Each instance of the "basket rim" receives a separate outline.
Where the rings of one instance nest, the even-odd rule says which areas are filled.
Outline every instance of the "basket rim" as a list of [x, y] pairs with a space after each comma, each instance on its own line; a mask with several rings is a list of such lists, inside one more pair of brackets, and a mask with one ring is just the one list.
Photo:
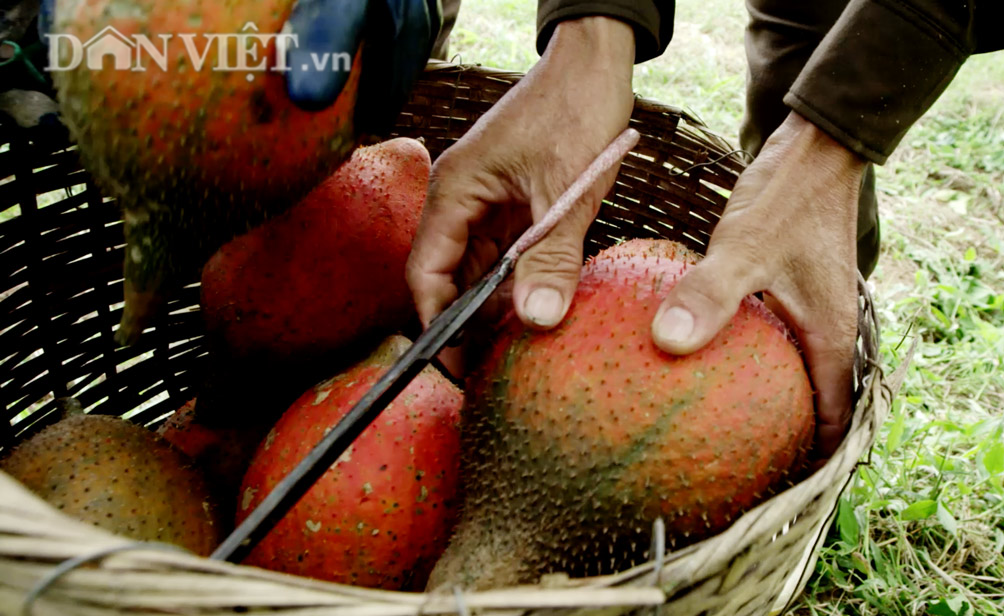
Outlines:
[[[692, 583], [710, 575], [729, 560], [749, 549], [764, 534], [778, 533], [771, 511], [782, 497], [788, 501], [788, 508], [801, 508], [842, 476], [849, 477], [882, 421], [909, 362], [907, 358], [887, 380], [879, 365], [872, 360], [860, 383], [866, 388], [856, 405], [850, 430], [834, 456], [816, 473], [744, 513], [724, 532], [617, 574], [573, 579], [550, 576], [542, 583], [451, 595], [441, 589], [428, 592], [382, 591], [310, 579], [237, 564], [214, 561], [188, 553], [165, 553], [155, 544], [138, 543], [61, 514], [0, 470], [0, 571], [5, 566], [2, 557], [15, 554], [5, 542], [25, 547], [26, 542], [42, 546], [40, 558], [57, 563], [72, 559], [83, 559], [114, 548], [129, 550], [106, 557], [104, 565], [115, 569], [121, 559], [137, 570], [157, 570], [166, 575], [195, 575], [192, 583], [206, 583], [211, 589], [220, 576], [231, 576], [254, 591], [263, 583], [291, 590], [310, 590], [311, 601], [329, 601], [331, 606], [353, 604], [348, 613], [414, 614], [461, 613], [473, 608], [489, 612], [580, 607], [589, 608], [634, 608], [662, 604], [674, 588]], [[85, 571], [71, 571], [62, 581], [72, 584], [78, 577], [85, 586]], [[861, 285], [861, 294], [866, 306], [872, 302], [866, 285]], [[119, 574], [111, 571], [106, 582], [111, 584]], [[872, 310], [870, 325], [878, 325]], [[272, 606], [287, 605], [286, 598]]]

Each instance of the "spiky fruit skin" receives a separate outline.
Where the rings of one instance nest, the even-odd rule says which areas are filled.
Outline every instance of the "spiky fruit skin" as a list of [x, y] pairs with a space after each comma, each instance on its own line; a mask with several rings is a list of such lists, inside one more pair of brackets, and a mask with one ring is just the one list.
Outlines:
[[[161, 53], [160, 35], [168, 35], [166, 71], [144, 54], [145, 71], [115, 70], [109, 58], [101, 70], [90, 70], [85, 59], [77, 69], [52, 72], [63, 119], [79, 146], [82, 162], [108, 196], [116, 197], [125, 212], [125, 311], [117, 340], [131, 344], [164, 299], [164, 291], [188, 279], [222, 243], [292, 206], [345, 160], [357, 143], [352, 121], [359, 78], [359, 53], [344, 91], [330, 108], [314, 113], [299, 109], [286, 97], [283, 73], [273, 70], [212, 70], [218, 66], [237, 66], [237, 39], [230, 36], [224, 58], [216, 38], [210, 45], [204, 35], [242, 34], [249, 21], [264, 35], [278, 33], [291, 10], [294, 0], [238, 2], [159, 0], [58, 0], [53, 31], [73, 35], [86, 42], [110, 25], [126, 37], [144, 33]], [[270, 38], [246, 64], [254, 66], [267, 59], [267, 68], [275, 67], [275, 42]], [[196, 70], [183, 35], [191, 35], [196, 55], [206, 54], [202, 69]], [[69, 45], [61, 45], [63, 66], [69, 65]]]
[[404, 137], [357, 149], [349, 160], [289, 212], [223, 246], [207, 263], [202, 274], [202, 308], [208, 331], [221, 339], [230, 356], [304, 360], [367, 339], [377, 339], [403, 327], [415, 313], [405, 278], [405, 266], [417, 229], [427, 189], [431, 164], [429, 153], [420, 142]]
[[195, 470], [188, 459], [150, 431], [117, 417], [90, 415], [73, 415], [53, 424], [21, 444], [0, 464], [0, 468], [65, 514], [132, 539], [176, 544], [200, 555], [209, 555], [221, 539], [221, 529], [214, 500], [202, 475]]
[[549, 571], [579, 576], [612, 573], [642, 561], [650, 544], [652, 523], [659, 516], [666, 522], [669, 545], [678, 547], [720, 532], [742, 513], [781, 487], [799, 467], [810, 445], [815, 423], [812, 392], [801, 356], [781, 323], [756, 298], [746, 298], [734, 319], [706, 347], [688, 356], [671, 356], [660, 351], [651, 340], [650, 325], [661, 301], [694, 256], [669, 241], [635, 239], [600, 254], [586, 265], [569, 314], [560, 326], [548, 333], [526, 330], [513, 317], [504, 323], [482, 366], [468, 384], [468, 403], [463, 416], [463, 513], [454, 537], [431, 577], [429, 588], [456, 584], [476, 589], [531, 582]]
[[[459, 412], [464, 400], [460, 390], [430, 366], [412, 381], [247, 557], [243, 563], [309, 577], [367, 587], [412, 590], [422, 588], [432, 567], [445, 546], [456, 515], [456, 493], [459, 458]], [[406, 338], [392, 335], [365, 361], [307, 391], [282, 417], [259, 448], [245, 478], [237, 518], [238, 525], [348, 411], [410, 345]]]

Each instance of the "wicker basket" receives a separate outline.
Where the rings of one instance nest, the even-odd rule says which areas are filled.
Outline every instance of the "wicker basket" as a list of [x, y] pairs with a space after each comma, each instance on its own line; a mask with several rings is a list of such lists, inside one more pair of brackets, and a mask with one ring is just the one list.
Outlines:
[[[851, 430], [837, 454], [813, 476], [746, 513], [722, 534], [617, 575], [579, 580], [548, 579], [540, 586], [468, 594], [432, 595], [371, 591], [285, 576], [137, 544], [63, 517], [0, 472], [0, 614], [18, 613], [31, 589], [47, 576], [63, 574], [31, 603], [34, 614], [227, 614], [263, 611], [283, 615], [464, 613], [468, 611], [518, 613], [544, 611], [616, 614], [667, 602], [664, 613], [682, 616], [777, 614], [804, 586], [839, 495], [861, 455], [869, 449], [893, 395], [877, 364], [877, 329], [867, 292], [863, 288], [856, 379], [857, 405]], [[117, 207], [104, 199], [80, 167], [73, 147], [51, 152], [30, 142], [8, 125], [0, 128], [0, 270], [6, 281], [0, 288], [0, 447], [7, 447], [55, 420], [62, 397], [76, 397], [90, 412], [128, 416], [135, 422], [152, 425], [190, 398], [204, 355], [195, 281], [173, 299], [168, 313], [133, 348], [117, 349], [112, 336], [121, 311], [122, 232]], [[588, 254], [627, 237], [665, 237], [681, 241], [701, 253], [743, 166], [725, 143], [682, 110], [639, 99], [631, 122], [643, 138], [624, 164], [586, 243]], [[454, 142], [520, 78], [517, 73], [433, 63], [398, 122], [399, 134], [423, 138], [434, 158]]]

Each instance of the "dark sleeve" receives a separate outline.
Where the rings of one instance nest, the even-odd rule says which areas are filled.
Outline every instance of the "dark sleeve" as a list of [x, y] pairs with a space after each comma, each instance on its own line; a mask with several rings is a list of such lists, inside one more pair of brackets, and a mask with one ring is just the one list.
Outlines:
[[672, 38], [674, 20], [675, 0], [539, 0], [537, 18], [537, 51], [542, 55], [556, 26], [560, 21], [588, 16], [606, 16], [621, 20], [632, 26], [635, 34], [636, 46], [635, 62], [640, 63], [662, 54]]
[[875, 163], [883, 164], [908, 130], [928, 109], [946, 88], [969, 55], [1002, 47], [1000, 19], [1002, 13], [1000, 0], [851, 0], [842, 15], [815, 51], [784, 99], [786, 104], [853, 151]]

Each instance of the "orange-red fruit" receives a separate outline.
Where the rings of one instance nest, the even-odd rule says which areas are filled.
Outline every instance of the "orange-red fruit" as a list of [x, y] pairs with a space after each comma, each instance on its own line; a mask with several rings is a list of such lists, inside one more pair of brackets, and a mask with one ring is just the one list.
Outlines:
[[[129, 198], [137, 191], [152, 198], [179, 195], [225, 197], [240, 204], [286, 198], [290, 187], [316, 184], [355, 147], [352, 123], [358, 72], [354, 70], [344, 93], [331, 107], [317, 113], [300, 109], [286, 96], [283, 73], [275, 70], [217, 70], [222, 67], [238, 67], [239, 44], [252, 46], [255, 57], [244, 65], [272, 69], [277, 66], [275, 38], [292, 9], [295, 0], [258, 0], [254, 2], [219, 2], [215, 0], [132, 0], [126, 4], [115, 0], [57, 0], [54, 29], [85, 42], [111, 27], [129, 39], [142, 34], [154, 42], [155, 54], [145, 51], [138, 55], [146, 71], [116, 69], [112, 55], [104, 56], [101, 70], [92, 70], [88, 54], [75, 69], [53, 72], [65, 118], [79, 142], [82, 154], [101, 178], [123, 183], [110, 186]], [[60, 40], [58, 48], [61, 64], [70, 65], [72, 47]], [[201, 203], [158, 202], [158, 207], [204, 207]], [[264, 35], [240, 42], [237, 37], [213, 38], [217, 35], [257, 34]], [[156, 62], [166, 48], [166, 70]], [[106, 50], [115, 44], [101, 38]], [[204, 56], [202, 67], [194, 66]]]
[[[311, 577], [362, 586], [389, 589], [420, 589], [425, 583], [429, 570], [444, 548], [455, 517], [455, 495], [459, 457], [459, 413], [463, 396], [459, 389], [431, 367], [426, 369], [398, 396], [247, 557], [245, 564]], [[410, 345], [407, 339], [395, 335], [384, 342], [368, 359], [306, 392], [279, 421], [258, 449], [242, 485], [237, 521], [238, 525], [286, 474], [291, 471]]]
[[0, 468], [64, 513], [108, 530], [138, 540], [174, 543], [201, 555], [209, 555], [222, 537], [216, 504], [201, 474], [194, 469], [188, 459], [150, 431], [117, 417], [90, 415], [74, 415], [46, 428], [17, 447], [3, 463]]
[[422, 143], [405, 137], [358, 149], [343, 166], [288, 213], [226, 244], [207, 262], [202, 275], [202, 305], [208, 329], [221, 337], [230, 353], [238, 356], [263, 355], [300, 360], [331, 351], [365, 338], [388, 334], [405, 325], [415, 312], [403, 272], [417, 228], [427, 188], [431, 163], [429, 155]]
[[688, 356], [670, 356], [654, 346], [649, 327], [662, 299], [695, 257], [670, 241], [634, 240], [603, 252], [585, 266], [570, 312], [561, 325], [549, 333], [527, 330], [512, 317], [504, 324], [483, 365], [468, 385], [469, 403], [464, 413], [463, 514], [452, 542], [432, 575], [430, 586], [459, 584], [472, 589], [532, 582], [545, 572], [564, 571], [574, 575], [604, 574], [623, 569], [646, 558], [653, 520], [663, 517], [670, 546], [678, 547], [722, 531], [739, 515], [783, 486], [801, 464], [813, 436], [814, 412], [811, 387], [800, 354], [781, 323], [756, 298], [746, 298], [733, 320], [704, 348]]
[[[277, 71], [276, 40], [295, 0], [257, 0], [250, 2], [207, 0], [57, 0], [54, 30], [85, 43], [97, 37], [96, 43], [85, 48], [76, 68], [52, 72], [62, 117], [78, 145], [83, 163], [107, 195], [116, 198], [124, 211], [125, 253], [125, 307], [117, 341], [132, 344], [173, 287], [189, 282], [210, 255], [226, 241], [294, 205], [348, 157], [358, 140], [353, 121], [362, 55], [358, 54], [344, 89], [331, 106], [317, 112], [300, 109], [287, 97], [283, 72]], [[140, 62], [145, 70], [124, 70], [114, 64], [116, 48], [127, 48], [118, 35], [128, 38], [132, 63]], [[51, 42], [62, 66], [71, 66], [74, 51], [66, 38]], [[136, 35], [145, 35], [154, 49], [135, 47]], [[101, 70], [92, 69], [93, 60], [104, 61]]]

